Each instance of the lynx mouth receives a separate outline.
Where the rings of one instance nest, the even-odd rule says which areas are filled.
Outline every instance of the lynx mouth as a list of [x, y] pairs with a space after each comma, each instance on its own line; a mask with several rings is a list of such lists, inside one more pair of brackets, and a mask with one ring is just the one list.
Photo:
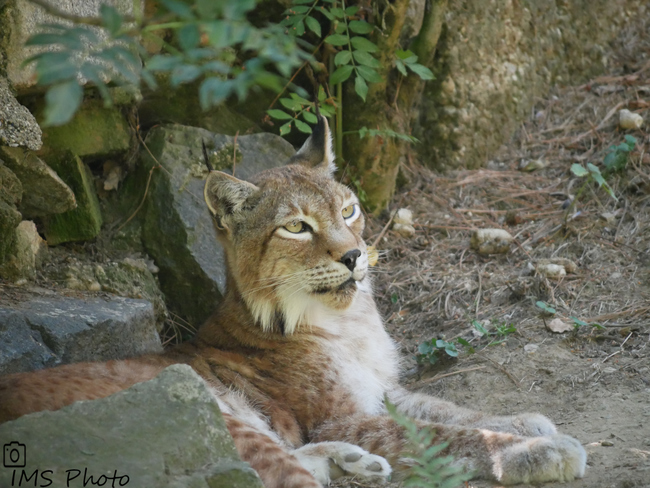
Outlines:
[[312, 292], [314, 294], [324, 294], [332, 292], [344, 292], [349, 291], [356, 288], [356, 281], [352, 276], [341, 284], [335, 287], [326, 287], [314, 289]]

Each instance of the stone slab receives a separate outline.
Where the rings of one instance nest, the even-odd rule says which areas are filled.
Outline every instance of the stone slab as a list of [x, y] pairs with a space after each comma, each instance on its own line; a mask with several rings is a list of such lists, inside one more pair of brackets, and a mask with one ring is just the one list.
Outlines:
[[18, 480], [22, 473], [32, 476], [37, 469], [39, 486], [47, 486], [47, 479], [52, 480], [52, 487], [111, 486], [174, 488], [262, 488], [261, 480], [248, 464], [240, 460], [216, 403], [205, 383], [188, 365], [175, 365], [167, 368], [156, 378], [100, 400], [79, 402], [55, 412], [42, 412], [28, 415], [0, 426], [0, 439], [21, 451], [24, 445], [25, 467], [0, 468], [0, 486], [12, 486], [12, 477]]
[[0, 375], [43, 368], [71, 362], [117, 359], [161, 351], [160, 339], [157, 334], [153, 307], [148, 301], [109, 296], [105, 298], [95, 297], [80, 298], [56, 296], [35, 296], [16, 303], [0, 299]]

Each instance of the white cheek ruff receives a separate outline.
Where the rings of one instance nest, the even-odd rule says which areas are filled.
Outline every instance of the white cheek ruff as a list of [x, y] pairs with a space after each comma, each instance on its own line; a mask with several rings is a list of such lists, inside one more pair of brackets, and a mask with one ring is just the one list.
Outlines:
[[290, 232], [281, 226], [280, 228], [276, 229], [276, 232], [279, 237], [290, 239], [299, 240], [304, 240], [304, 241], [312, 239], [312, 233], [308, 231], [298, 233], [294, 233]]

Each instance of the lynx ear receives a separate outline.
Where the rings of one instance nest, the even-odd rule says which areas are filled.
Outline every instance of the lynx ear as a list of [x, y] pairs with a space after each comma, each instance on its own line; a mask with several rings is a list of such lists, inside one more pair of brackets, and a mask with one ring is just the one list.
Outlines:
[[317, 125], [313, 128], [313, 132], [300, 149], [289, 161], [290, 164], [299, 164], [324, 170], [330, 177], [335, 173], [336, 167], [334, 163], [335, 156], [332, 147], [332, 138], [328, 123], [326, 118], [318, 114], [319, 119]]
[[238, 212], [242, 209], [247, 198], [253, 193], [258, 190], [258, 187], [248, 182], [240, 180], [223, 172], [217, 171], [211, 171], [206, 180], [204, 188], [204, 197], [207, 205], [217, 222], [217, 226], [221, 229], [228, 225], [223, 221], [229, 216]]

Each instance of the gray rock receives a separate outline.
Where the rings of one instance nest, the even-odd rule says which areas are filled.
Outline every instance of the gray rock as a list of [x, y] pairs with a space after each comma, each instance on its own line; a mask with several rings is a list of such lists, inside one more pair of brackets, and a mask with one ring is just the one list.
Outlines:
[[40, 266], [43, 258], [47, 251], [47, 245], [40, 236], [33, 221], [22, 221], [16, 228], [14, 234], [14, 244], [5, 259], [5, 263], [0, 263], [0, 277], [17, 282], [22, 280], [33, 279], [37, 270]]
[[20, 201], [22, 194], [22, 185], [16, 176], [0, 161], [0, 265], [2, 265], [11, 255], [15, 241], [15, 230], [22, 218], [20, 213], [16, 209], [15, 204]]
[[[19, 477], [23, 470], [29, 476], [39, 469], [39, 484], [49, 477], [55, 486], [98, 486], [106, 476], [105, 486], [120, 486], [174, 488], [186, 487], [207, 488], [262, 488], [261, 480], [248, 464], [240, 460], [216, 403], [203, 380], [187, 365], [174, 365], [166, 369], [156, 378], [100, 400], [79, 402], [55, 412], [42, 412], [28, 415], [0, 426], [0, 439], [25, 445], [25, 468], [15, 468]], [[11, 486], [14, 469], [0, 469], [0, 486]], [[92, 475], [95, 483], [83, 484], [83, 478], [89, 480]], [[67, 483], [75, 474], [79, 477]]]
[[[1, 63], [6, 71], [7, 77], [14, 87], [19, 90], [27, 89], [35, 84], [35, 72], [33, 63], [27, 66], [23, 65], [24, 61], [30, 57], [47, 49], [47, 46], [40, 46], [26, 47], [25, 43], [30, 36], [42, 31], [40, 26], [46, 24], [64, 24], [69, 25], [70, 23], [48, 14], [40, 7], [26, 0], [10, 0], [0, 3], [3, 7], [0, 11], [0, 52], [6, 56], [6, 60]], [[134, 3], [130, 0], [58, 0], [51, 4], [68, 13], [84, 17], [98, 17], [100, 5], [105, 3], [113, 6], [123, 13], [132, 13]], [[99, 37], [105, 39], [106, 35], [97, 30]]]
[[61, 213], [74, 209], [77, 205], [74, 194], [68, 185], [60, 178], [56, 172], [30, 151], [19, 148], [0, 147], [0, 153], [6, 165], [21, 181], [24, 191], [19, 207], [22, 214], [29, 219], [56, 213]]
[[0, 375], [37, 369], [72, 362], [116, 359], [160, 351], [161, 345], [156, 330], [153, 307], [149, 302], [119, 297], [101, 298], [96, 297], [80, 298], [35, 295], [17, 302], [0, 299]]
[[[147, 208], [143, 231], [143, 242], [149, 255], [153, 257], [160, 270], [159, 279], [169, 307], [195, 326], [199, 326], [214, 310], [224, 291], [226, 274], [223, 251], [217, 240], [212, 220], [203, 197], [204, 180], [208, 172], [203, 160], [202, 141], [208, 146], [211, 163], [215, 169], [231, 172], [234, 149], [234, 137], [215, 134], [203, 129], [174, 125], [155, 127], [147, 136], [146, 145], [163, 169], [154, 172], [147, 200]], [[289, 143], [277, 136], [266, 133], [237, 137], [236, 177], [246, 179], [265, 169], [283, 165], [295, 151]], [[146, 167], [151, 168], [159, 164], [144, 150], [141, 156]]]
[[23, 146], [33, 150], [39, 150], [42, 144], [41, 138], [42, 134], [40, 127], [33, 116], [28, 109], [19, 103], [12, 94], [8, 82], [4, 78], [0, 77], [0, 144], [14, 147]]

